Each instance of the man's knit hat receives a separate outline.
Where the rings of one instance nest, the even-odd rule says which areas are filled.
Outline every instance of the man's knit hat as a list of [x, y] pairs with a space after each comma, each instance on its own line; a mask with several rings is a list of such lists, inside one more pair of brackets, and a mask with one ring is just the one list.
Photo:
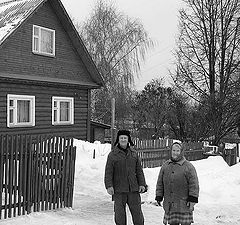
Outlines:
[[120, 135], [124, 135], [128, 136], [128, 141], [130, 145], [130, 146], [134, 146], [134, 145], [131, 139], [130, 132], [131, 131], [125, 130], [119, 130], [117, 134], [116, 140], [114, 144], [115, 147], [119, 142], [119, 137]]

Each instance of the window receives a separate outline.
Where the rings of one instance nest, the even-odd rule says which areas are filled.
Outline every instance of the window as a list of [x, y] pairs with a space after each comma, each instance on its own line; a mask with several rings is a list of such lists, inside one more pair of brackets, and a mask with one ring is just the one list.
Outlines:
[[13, 95], [9, 94], [8, 96], [7, 94], [7, 126], [10, 127], [14, 127], [31, 126], [35, 126], [35, 96], [19, 95]]
[[34, 25], [33, 26], [33, 32], [32, 49], [33, 53], [46, 55], [51, 56], [55, 56], [55, 31], [50, 29]]
[[62, 125], [73, 124], [74, 122], [74, 100], [73, 98], [65, 97], [52, 97], [52, 124], [55, 125]]

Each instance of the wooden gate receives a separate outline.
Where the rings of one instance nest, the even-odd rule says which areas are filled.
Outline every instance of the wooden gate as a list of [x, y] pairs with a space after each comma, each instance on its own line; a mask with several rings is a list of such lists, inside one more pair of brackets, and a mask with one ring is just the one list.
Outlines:
[[17, 215], [24, 215], [33, 211], [49, 210], [62, 207], [71, 207], [73, 198], [74, 175], [75, 169], [76, 147], [73, 146], [73, 139], [69, 138], [25, 135], [2, 135], [0, 139], [0, 196], [1, 204], [0, 219], [14, 217]]
[[223, 157], [226, 162], [227, 162], [229, 166], [235, 165], [237, 162], [237, 148], [235, 147], [231, 149], [225, 149], [223, 153]]

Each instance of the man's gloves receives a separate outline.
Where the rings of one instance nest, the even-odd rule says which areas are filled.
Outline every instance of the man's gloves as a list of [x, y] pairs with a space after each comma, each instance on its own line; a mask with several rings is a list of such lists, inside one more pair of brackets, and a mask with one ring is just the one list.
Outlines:
[[145, 186], [139, 186], [139, 193], [144, 193], [145, 191]]
[[147, 184], [144, 186], [139, 186], [139, 193], [144, 193], [148, 191], [148, 185]]
[[113, 195], [114, 194], [114, 190], [113, 187], [109, 187], [108, 189], [107, 187], [107, 191], [109, 195]]
[[155, 199], [157, 202], [158, 206], [161, 206], [161, 201], [162, 203], [163, 197], [161, 196], [156, 196]]
[[[148, 188], [147, 184], [146, 186], [139, 186], [139, 193], [143, 193], [147, 192]], [[114, 188], [113, 187], [109, 187], [108, 189], [107, 187], [107, 192], [109, 195], [113, 195], [114, 193]]]
[[190, 211], [193, 211], [194, 209], [194, 205], [197, 203], [191, 202], [187, 202], [187, 206], [189, 207]]

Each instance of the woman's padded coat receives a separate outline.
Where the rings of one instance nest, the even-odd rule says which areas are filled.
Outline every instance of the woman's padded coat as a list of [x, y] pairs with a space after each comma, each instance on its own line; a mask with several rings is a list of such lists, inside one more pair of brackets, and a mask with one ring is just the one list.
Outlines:
[[127, 154], [122, 150], [121, 150], [116, 146], [109, 154], [107, 160], [105, 171], [105, 176], [104, 180], [106, 188], [113, 187], [115, 193], [132, 192], [139, 192], [139, 186], [145, 186], [146, 184], [144, 175], [140, 160], [137, 154], [137, 152], [130, 147], [128, 149]]
[[193, 165], [183, 157], [180, 161], [174, 163], [171, 159], [166, 161], [161, 168], [159, 174], [156, 187], [156, 196], [164, 198], [163, 205], [165, 212], [190, 212], [188, 205], [187, 207], [187, 202], [198, 202], [199, 190], [199, 184], [197, 174], [195, 169]]

